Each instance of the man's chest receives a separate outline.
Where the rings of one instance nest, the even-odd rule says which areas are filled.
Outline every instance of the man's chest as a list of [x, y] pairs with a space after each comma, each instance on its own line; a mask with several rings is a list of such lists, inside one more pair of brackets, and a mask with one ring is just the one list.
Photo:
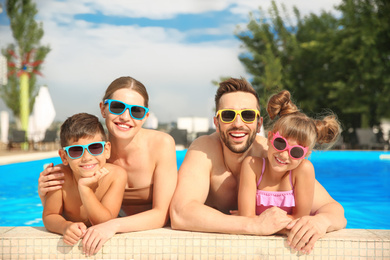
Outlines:
[[230, 210], [237, 210], [238, 182], [235, 177], [229, 172], [225, 172], [221, 174], [212, 174], [210, 181], [210, 189], [206, 204], [219, 210], [225, 213], [229, 213]]

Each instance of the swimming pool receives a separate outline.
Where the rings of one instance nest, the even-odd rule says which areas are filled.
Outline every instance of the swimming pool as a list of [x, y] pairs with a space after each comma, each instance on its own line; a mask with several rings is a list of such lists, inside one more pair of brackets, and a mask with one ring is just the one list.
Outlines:
[[[316, 177], [323, 186], [327, 189], [331, 196], [343, 205], [348, 223], [346, 228], [373, 229], [390, 229], [390, 224], [388, 220], [390, 213], [390, 152], [370, 151], [314, 151], [309, 159], [313, 162], [316, 170]], [[44, 226], [41, 219], [42, 207], [37, 191], [37, 180], [39, 172], [43, 169], [44, 164], [52, 162], [56, 164], [60, 163], [60, 159], [57, 157], [48, 159], [4, 165], [0, 165], [0, 226]], [[186, 151], [177, 151], [177, 162], [180, 167]]]

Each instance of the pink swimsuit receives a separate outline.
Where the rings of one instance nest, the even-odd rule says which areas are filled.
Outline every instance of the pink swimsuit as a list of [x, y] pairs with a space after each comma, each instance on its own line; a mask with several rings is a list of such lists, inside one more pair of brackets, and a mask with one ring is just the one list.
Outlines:
[[[256, 199], [256, 214], [259, 215], [267, 209], [273, 206], [276, 206], [284, 210], [290, 215], [294, 206], [295, 208], [295, 201], [294, 197], [293, 186], [291, 176], [291, 172], [290, 170], [289, 177], [292, 189], [293, 190], [285, 191], [269, 191], [257, 190]], [[258, 187], [262, 179], [265, 168], [265, 160], [263, 157], [263, 162], [262, 173], [257, 184], [257, 188]]]

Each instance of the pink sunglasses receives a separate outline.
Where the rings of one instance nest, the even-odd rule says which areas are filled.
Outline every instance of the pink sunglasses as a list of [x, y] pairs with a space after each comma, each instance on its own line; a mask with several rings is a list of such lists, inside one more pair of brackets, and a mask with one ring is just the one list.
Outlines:
[[288, 150], [290, 157], [294, 159], [303, 159], [308, 151], [308, 147], [304, 147], [299, 145], [290, 146], [285, 138], [280, 135], [279, 132], [275, 132], [277, 133], [273, 133], [273, 138], [271, 142], [274, 148], [279, 151], [283, 151]]

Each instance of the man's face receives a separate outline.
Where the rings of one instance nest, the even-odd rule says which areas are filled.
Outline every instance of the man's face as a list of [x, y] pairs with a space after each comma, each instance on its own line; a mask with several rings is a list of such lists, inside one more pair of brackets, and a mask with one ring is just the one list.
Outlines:
[[[256, 138], [256, 134], [260, 131], [260, 129], [262, 122], [262, 118], [257, 118], [254, 122], [250, 123], [246, 123], [242, 121], [241, 116], [238, 114], [233, 122], [229, 123], [225, 123], [221, 120], [220, 116], [214, 118], [214, 122], [219, 133], [222, 141], [228, 149], [235, 153], [243, 153], [248, 150]], [[250, 93], [244, 92], [234, 92], [225, 94], [221, 98], [219, 104], [219, 110], [224, 109], [232, 109], [236, 110], [249, 109], [258, 109], [256, 99], [254, 95]]]

